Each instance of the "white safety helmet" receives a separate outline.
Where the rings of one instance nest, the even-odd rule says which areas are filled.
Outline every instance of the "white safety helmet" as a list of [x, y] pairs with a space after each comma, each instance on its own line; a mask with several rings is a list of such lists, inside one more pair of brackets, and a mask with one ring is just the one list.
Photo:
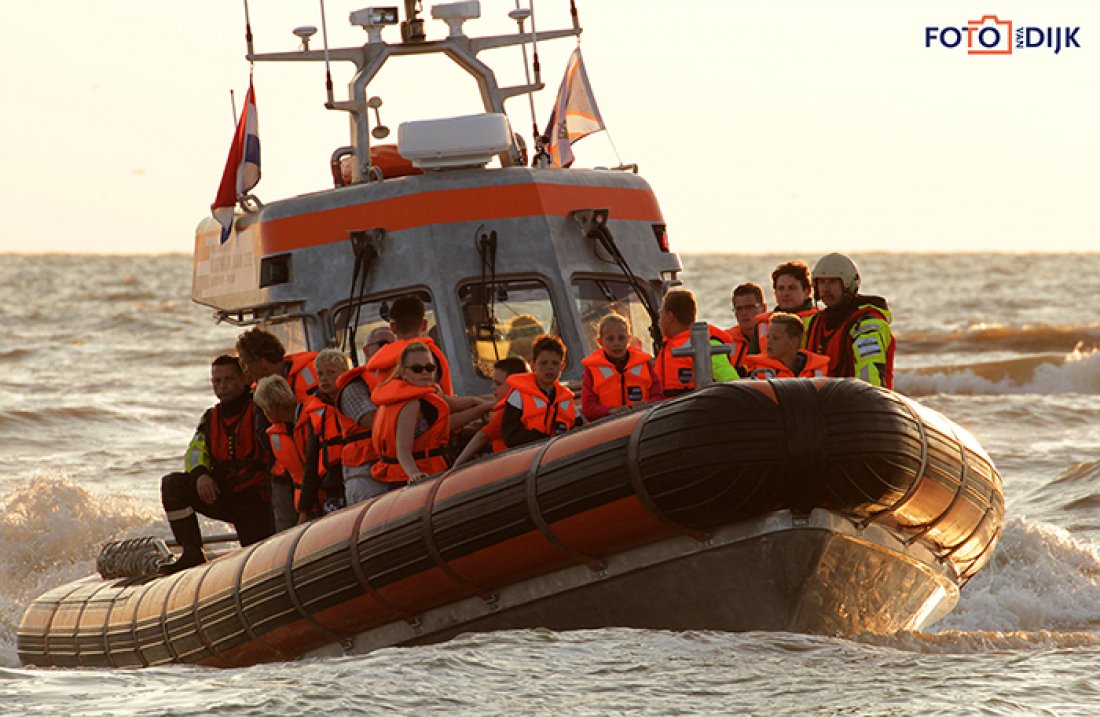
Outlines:
[[840, 253], [832, 253], [822, 257], [815, 265], [812, 271], [812, 279], [816, 290], [816, 281], [821, 278], [840, 278], [846, 292], [853, 295], [858, 292], [860, 284], [860, 277], [858, 267], [852, 259]]

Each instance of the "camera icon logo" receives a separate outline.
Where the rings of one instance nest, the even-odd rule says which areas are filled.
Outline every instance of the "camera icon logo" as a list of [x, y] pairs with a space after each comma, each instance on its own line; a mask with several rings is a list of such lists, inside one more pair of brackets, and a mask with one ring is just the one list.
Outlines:
[[989, 55], [1012, 54], [1013, 48], [1013, 32], [1011, 20], [1001, 20], [995, 15], [983, 15], [980, 20], [970, 20], [966, 26], [968, 55]]

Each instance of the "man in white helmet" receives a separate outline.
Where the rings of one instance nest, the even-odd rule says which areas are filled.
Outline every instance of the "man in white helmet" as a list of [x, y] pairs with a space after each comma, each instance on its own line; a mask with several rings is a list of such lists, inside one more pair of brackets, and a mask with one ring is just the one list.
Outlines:
[[860, 278], [858, 267], [849, 257], [838, 253], [823, 256], [814, 267], [812, 277], [815, 297], [827, 307], [810, 319], [807, 332], [806, 347], [813, 352], [827, 355], [829, 359], [829, 375], [839, 377], [856, 377], [874, 385], [892, 388], [895, 343], [890, 326], [892, 316], [885, 299], [877, 296], [866, 296], [859, 294]]

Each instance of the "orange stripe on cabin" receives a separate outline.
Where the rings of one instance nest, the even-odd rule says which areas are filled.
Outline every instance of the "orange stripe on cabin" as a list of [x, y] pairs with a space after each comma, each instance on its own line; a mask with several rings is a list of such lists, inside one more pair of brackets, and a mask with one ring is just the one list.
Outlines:
[[270, 254], [346, 241], [348, 230], [382, 227], [390, 233], [427, 225], [515, 218], [529, 216], [565, 216], [577, 209], [608, 208], [611, 219], [658, 222], [664, 221], [655, 197], [649, 189], [637, 189], [528, 183], [493, 187], [482, 187], [424, 192], [263, 222], [259, 227], [263, 254]]

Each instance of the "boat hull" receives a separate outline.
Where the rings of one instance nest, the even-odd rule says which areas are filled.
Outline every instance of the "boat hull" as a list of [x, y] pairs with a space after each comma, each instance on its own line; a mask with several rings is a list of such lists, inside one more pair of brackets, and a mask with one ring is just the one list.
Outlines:
[[755, 630], [837, 635], [917, 630], [952, 610], [958, 599], [958, 587], [951, 574], [921, 547], [907, 546], [890, 532], [873, 526], [864, 529], [843, 517], [817, 509], [806, 517], [783, 511], [721, 529], [703, 543], [682, 536], [617, 555], [598, 573], [578, 565], [499, 590], [491, 604], [473, 597], [426, 613], [414, 624], [398, 621], [358, 635], [344, 644], [333, 644], [309, 653], [313, 656], [365, 653], [384, 646], [426, 644], [448, 640], [461, 633], [542, 627], [557, 630], [596, 629], [611, 626], [646, 629], [747, 631]]
[[952, 608], [959, 587], [988, 560], [1004, 518], [1000, 477], [973, 438], [938, 414], [891, 392], [852, 380], [821, 379], [724, 384], [486, 460], [296, 528], [202, 566], [163, 579], [89, 580], [49, 591], [27, 607], [18, 635], [20, 657], [29, 664], [65, 666], [137, 666], [181, 662], [228, 666], [442, 640], [464, 631], [540, 627], [571, 629], [611, 626], [675, 629], [776, 630], [838, 634], [918, 629]]

